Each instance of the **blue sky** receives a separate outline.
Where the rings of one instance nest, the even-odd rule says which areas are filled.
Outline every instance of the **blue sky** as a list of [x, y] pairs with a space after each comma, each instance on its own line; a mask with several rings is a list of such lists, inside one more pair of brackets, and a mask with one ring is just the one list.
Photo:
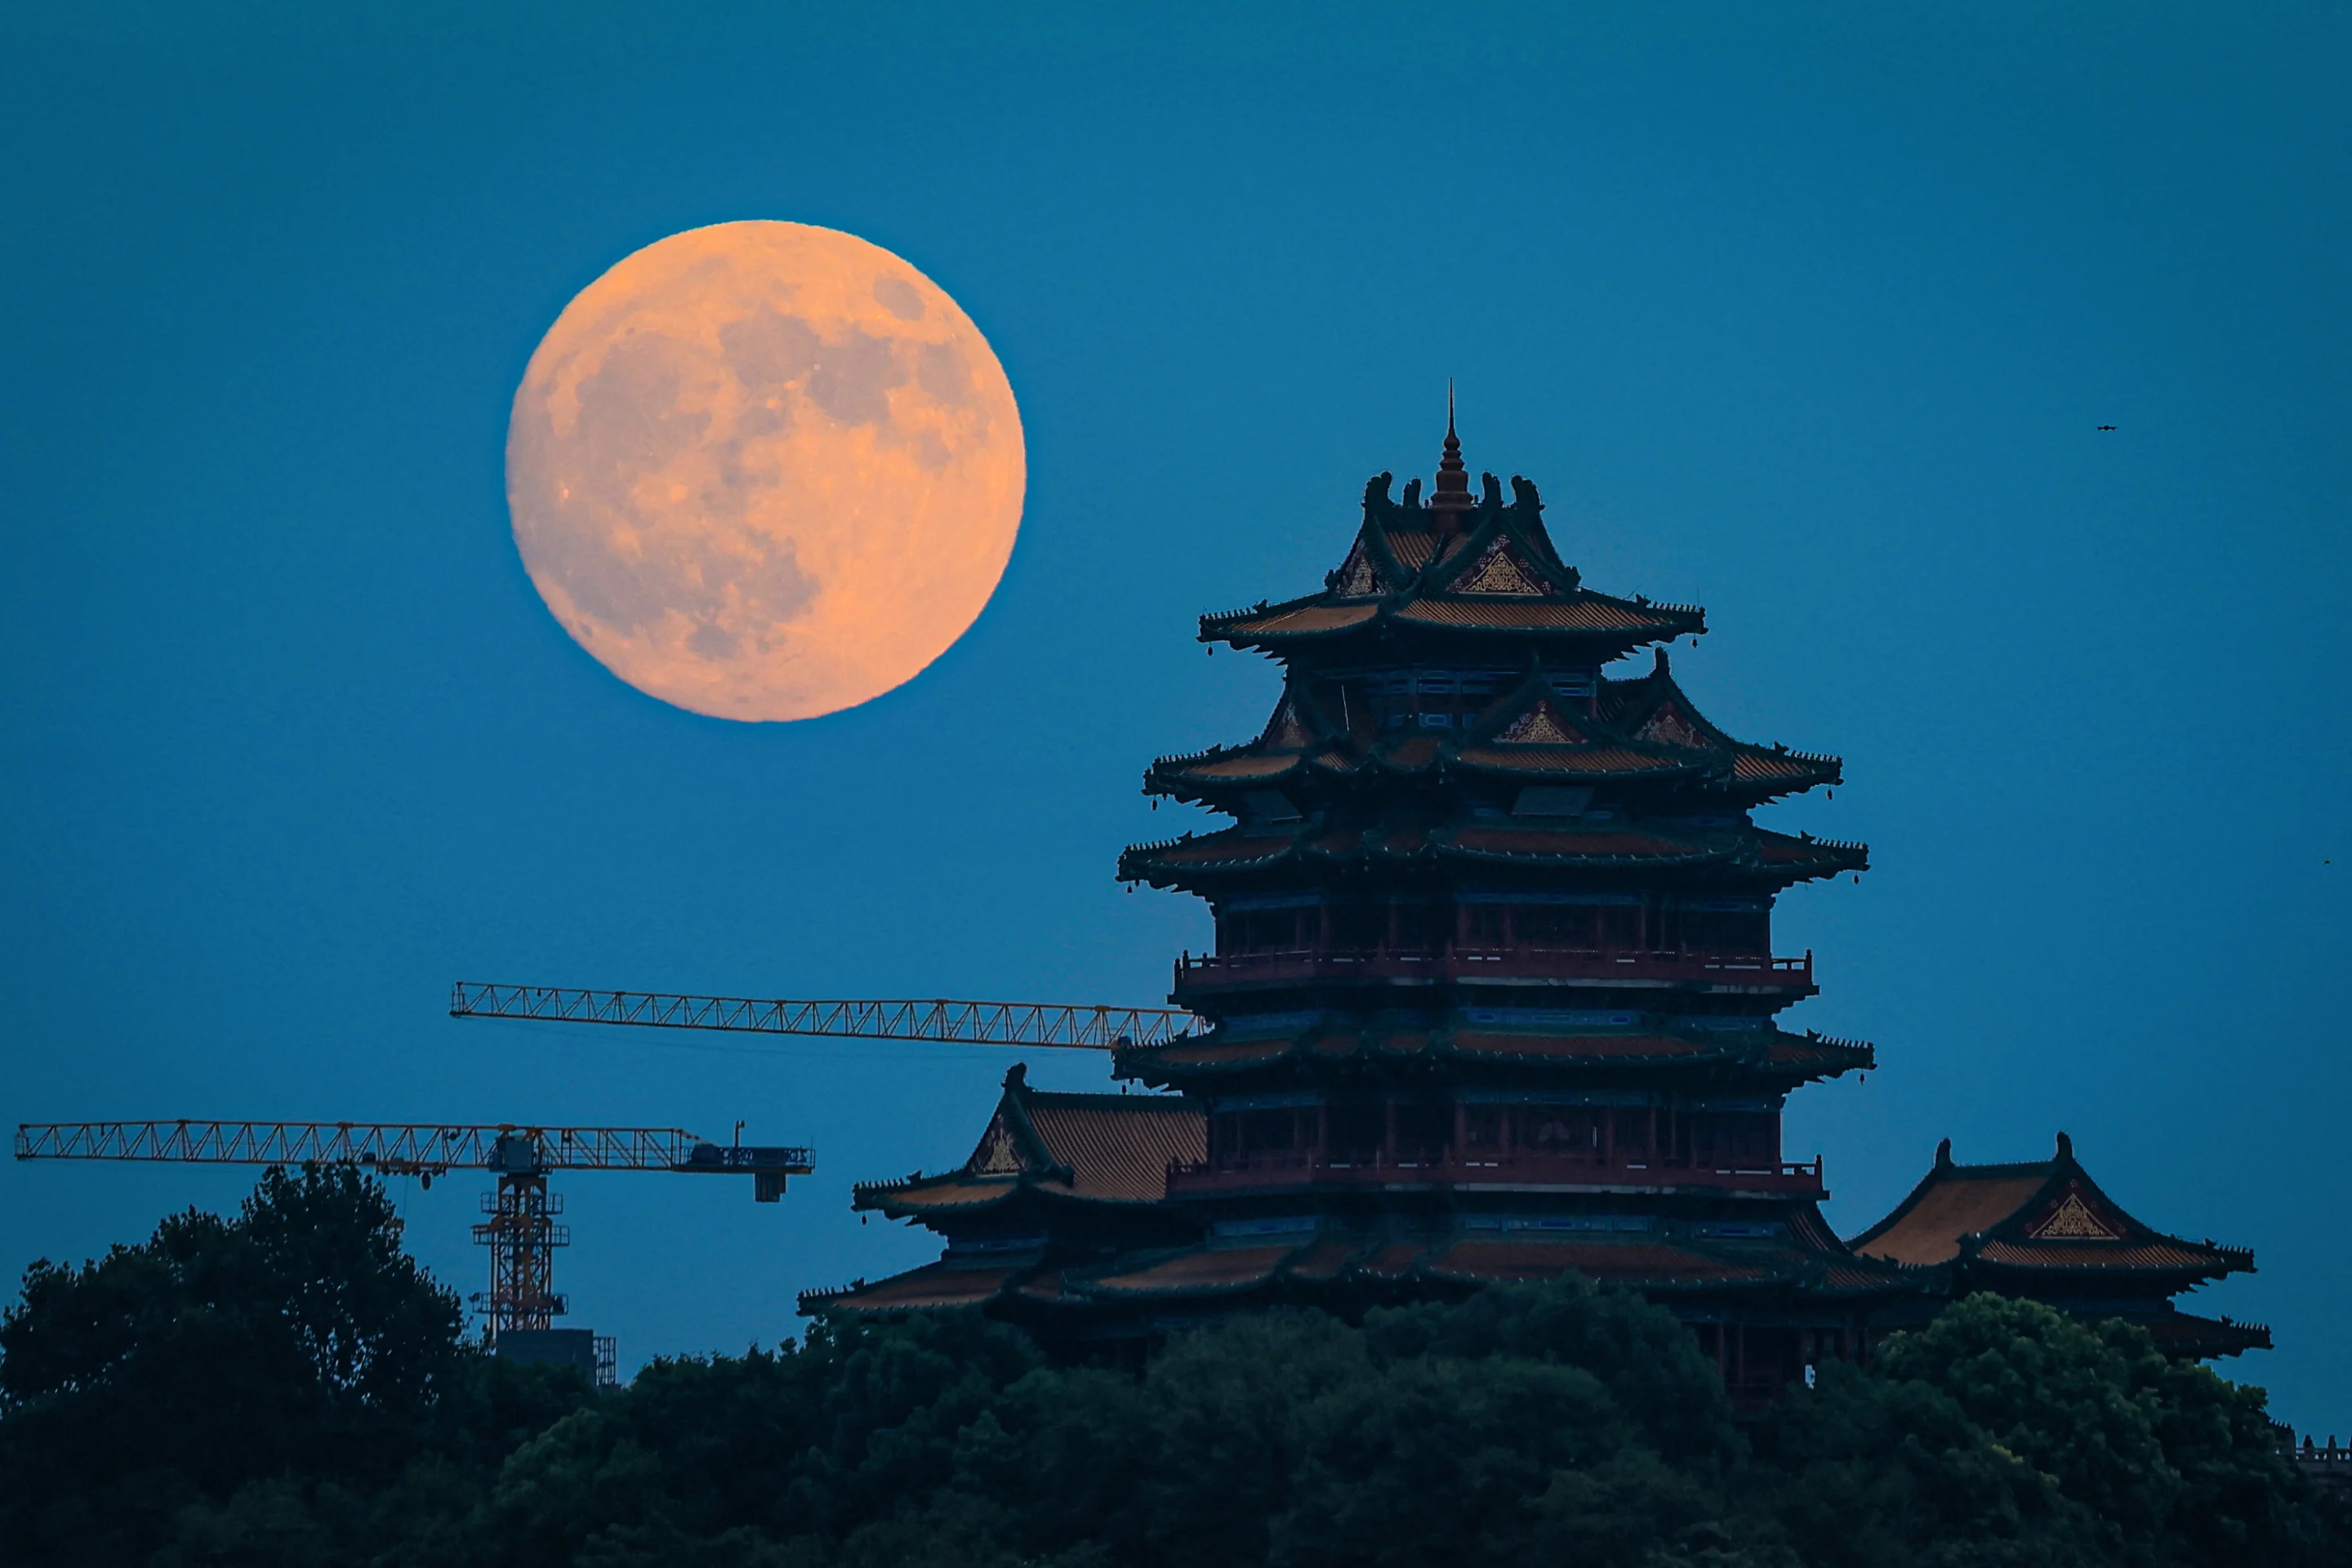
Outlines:
[[[325, 18], [311, 5], [16, 7], [0, 56], [5, 639], [2, 1120], [191, 1116], [648, 1122], [818, 1145], [820, 1173], [772, 1208], [722, 1183], [578, 1175], [559, 1281], [629, 1361], [793, 1334], [792, 1294], [927, 1257], [927, 1237], [856, 1220], [848, 1184], [961, 1158], [1011, 1058], [982, 1048], [759, 1043], [449, 1021], [457, 977], [747, 993], [1158, 1001], [1174, 952], [1207, 942], [1199, 908], [1112, 883], [1118, 847], [1174, 830], [1137, 792], [1148, 759], [1253, 732], [1273, 700], [1268, 666], [1200, 652], [1196, 614], [1310, 589], [1344, 552], [1365, 476], [1430, 470], [1454, 375], [1470, 465], [1537, 479], [1561, 548], [1598, 588], [1705, 603], [1714, 629], [1675, 673], [1735, 732], [1843, 754], [1851, 784], [1768, 820], [1873, 844], [1874, 872], [1785, 900], [1779, 945], [1816, 950], [1824, 993], [1791, 1021], [1879, 1043], [1882, 1070], [1797, 1098], [1790, 1154], [1826, 1153], [1837, 1226], [1856, 1232], [1907, 1191], [1948, 1134], [1963, 1160], [2042, 1157], [2061, 1127], [2107, 1188], [2156, 1226], [2255, 1247], [2262, 1268], [2199, 1302], [2273, 1325], [2281, 1349], [2238, 1363], [2299, 1425], [2352, 1426], [2351, 1255], [2335, 1204], [2346, 1115], [2347, 421], [2346, 14], [2326, 6], [1266, 8], [703, 7], [403, 7]], [[970, 310], [1007, 367], [1029, 437], [1029, 508], [1004, 584], [972, 632], [919, 680], [856, 711], [798, 725], [742, 727], [669, 709], [618, 683], [563, 636], [520, 571], [502, 497], [506, 409], [529, 353], [567, 299], [624, 254], [679, 228], [753, 216], [838, 226], [906, 256]], [[248, 1171], [13, 1163], [0, 1170], [0, 1267], [93, 1254], [181, 1204], [232, 1204]], [[461, 1289], [479, 1289], [469, 1177], [406, 1195], [415, 1247]], [[1042, 1082], [1099, 1083], [1098, 1058], [1036, 1056]]]

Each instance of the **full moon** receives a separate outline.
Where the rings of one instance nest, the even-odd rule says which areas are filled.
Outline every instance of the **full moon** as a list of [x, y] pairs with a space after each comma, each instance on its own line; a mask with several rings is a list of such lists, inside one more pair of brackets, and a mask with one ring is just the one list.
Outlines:
[[1025, 482], [1024, 444], [1014, 398], [1000, 363], [967, 314], [929, 278], [896, 255], [847, 234], [784, 221], [727, 222], [671, 236], [628, 256], [580, 292], [534, 352], [513, 403], [505, 468], [513, 530], [527, 572], [555, 617], [590, 655], [637, 689], [691, 711], [742, 721], [803, 720], [861, 704], [913, 679], [970, 628], [1003, 576], [1020, 521]]

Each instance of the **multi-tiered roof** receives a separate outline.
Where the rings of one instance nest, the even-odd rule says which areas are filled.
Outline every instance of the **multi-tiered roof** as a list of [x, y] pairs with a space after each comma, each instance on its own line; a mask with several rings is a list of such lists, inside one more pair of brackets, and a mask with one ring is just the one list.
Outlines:
[[[1424, 505], [1415, 479], [1398, 501], [1387, 473], [1368, 484], [1356, 538], [1320, 594], [1202, 618], [1202, 639], [1270, 652], [1285, 665], [1284, 689], [1261, 733], [1244, 744], [1155, 761], [1145, 791], [1228, 814], [1232, 826], [1131, 848], [1120, 859], [1122, 879], [1199, 893], [1223, 910], [1281, 898], [1559, 898], [1566, 889], [1685, 905], [1712, 900], [1762, 910], [1791, 884], [1866, 868], [1864, 847], [1759, 827], [1750, 808], [1841, 779], [1838, 758], [1739, 740], [1706, 717], [1674, 676], [1664, 643], [1705, 631], [1703, 610], [1590, 590], [1555, 548], [1534, 483], [1486, 475], [1474, 500], [1451, 421], [1433, 496]], [[1872, 1063], [1868, 1047], [1764, 1027], [1769, 1013], [1812, 992], [1811, 963], [1635, 933], [1620, 951], [1519, 942], [1509, 957], [1465, 931], [1417, 953], [1318, 952], [1287, 963], [1223, 952], [1180, 967], [1176, 992], [1213, 1026], [1159, 1049], [1126, 1053], [1124, 1068], [1150, 1083], [1185, 1083], [1297, 1061], [1444, 1059], [1570, 1067], [1578, 1063], [1750, 1077], [1772, 1091]], [[1308, 1029], [1269, 1019], [1298, 1008], [1263, 1005], [1284, 994], [1323, 1010]], [[1602, 673], [1611, 661], [1655, 645], [1649, 671], [1622, 679]], [[1580, 1022], [1529, 1016], [1538, 991], [1556, 1015], [1571, 990], [1585, 1003]], [[1385, 989], [1339, 986], [1345, 977], [1396, 981]]]

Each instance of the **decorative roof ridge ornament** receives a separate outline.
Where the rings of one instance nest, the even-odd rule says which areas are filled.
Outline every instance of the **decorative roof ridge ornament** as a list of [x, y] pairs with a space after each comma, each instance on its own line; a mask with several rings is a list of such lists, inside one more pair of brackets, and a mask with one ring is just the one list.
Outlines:
[[1459, 531], [1462, 516], [1475, 507], [1455, 426], [1455, 401], [1454, 383], [1449, 377], [1447, 392], [1448, 422], [1440, 462], [1433, 482], [1433, 491], [1427, 503], [1433, 531], [1442, 541]]

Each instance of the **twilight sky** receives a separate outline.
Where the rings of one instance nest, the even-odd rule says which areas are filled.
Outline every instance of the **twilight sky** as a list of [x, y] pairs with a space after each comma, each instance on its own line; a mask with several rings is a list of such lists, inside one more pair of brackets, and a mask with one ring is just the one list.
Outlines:
[[[1714, 630], [1675, 670], [1727, 729], [1846, 757], [1849, 786], [1765, 818], [1873, 845], [1874, 872], [1784, 900], [1777, 945], [1816, 950], [1824, 993], [1789, 1021], [1878, 1042], [1883, 1070], [1794, 1098], [1788, 1152], [1827, 1154], [1833, 1223], [1855, 1233], [1907, 1191], [1947, 1134], [1963, 1161], [2042, 1158], [2061, 1127], [2109, 1192], [2158, 1227], [2255, 1247], [2262, 1268], [2189, 1302], [2273, 1325], [2281, 1349], [2232, 1364], [2298, 1425], [2352, 1428], [2351, 1256], [2337, 1202], [2347, 1107], [2348, 437], [2347, 15], [2339, 7], [1638, 5], [1440, 16], [1399, 8], [1181, 7], [1148, 21], [1047, 7], [698, 7], [408, 5], [325, 20], [308, 4], [14, 7], [0, 31], [0, 461], [8, 476], [0, 613], [2, 1121], [189, 1116], [635, 1122], [817, 1144], [820, 1173], [771, 1208], [734, 1184], [586, 1173], [568, 1179], [570, 1323], [618, 1334], [624, 1363], [794, 1334], [792, 1294], [928, 1258], [928, 1236], [856, 1222], [848, 1185], [963, 1158], [1011, 1054], [451, 1022], [442, 1010], [457, 977], [766, 994], [1158, 1001], [1175, 951], [1207, 943], [1197, 906], [1112, 883], [1118, 847], [1184, 826], [1137, 794], [1148, 759], [1254, 732], [1276, 690], [1270, 666], [1200, 653], [1196, 614], [1312, 589], [1344, 553], [1367, 475], [1430, 471], [1454, 375], [1469, 465], [1538, 479], [1556, 540], [1596, 588], [1706, 604]], [[1004, 583], [971, 633], [911, 685], [824, 720], [748, 727], [671, 709], [609, 676], [547, 614], [516, 555], [502, 486], [508, 410], [533, 347], [568, 300], [624, 255], [676, 230], [743, 217], [838, 227], [904, 256], [969, 310], [1012, 379], [1028, 443], [1028, 505]], [[0, 1169], [0, 1271], [143, 1235], [168, 1207], [233, 1204], [249, 1170], [9, 1163]], [[479, 1289], [472, 1175], [406, 1194], [412, 1244], [461, 1290]], [[1057, 1088], [1101, 1084], [1099, 1058], [1032, 1054], [1033, 1076]]]

